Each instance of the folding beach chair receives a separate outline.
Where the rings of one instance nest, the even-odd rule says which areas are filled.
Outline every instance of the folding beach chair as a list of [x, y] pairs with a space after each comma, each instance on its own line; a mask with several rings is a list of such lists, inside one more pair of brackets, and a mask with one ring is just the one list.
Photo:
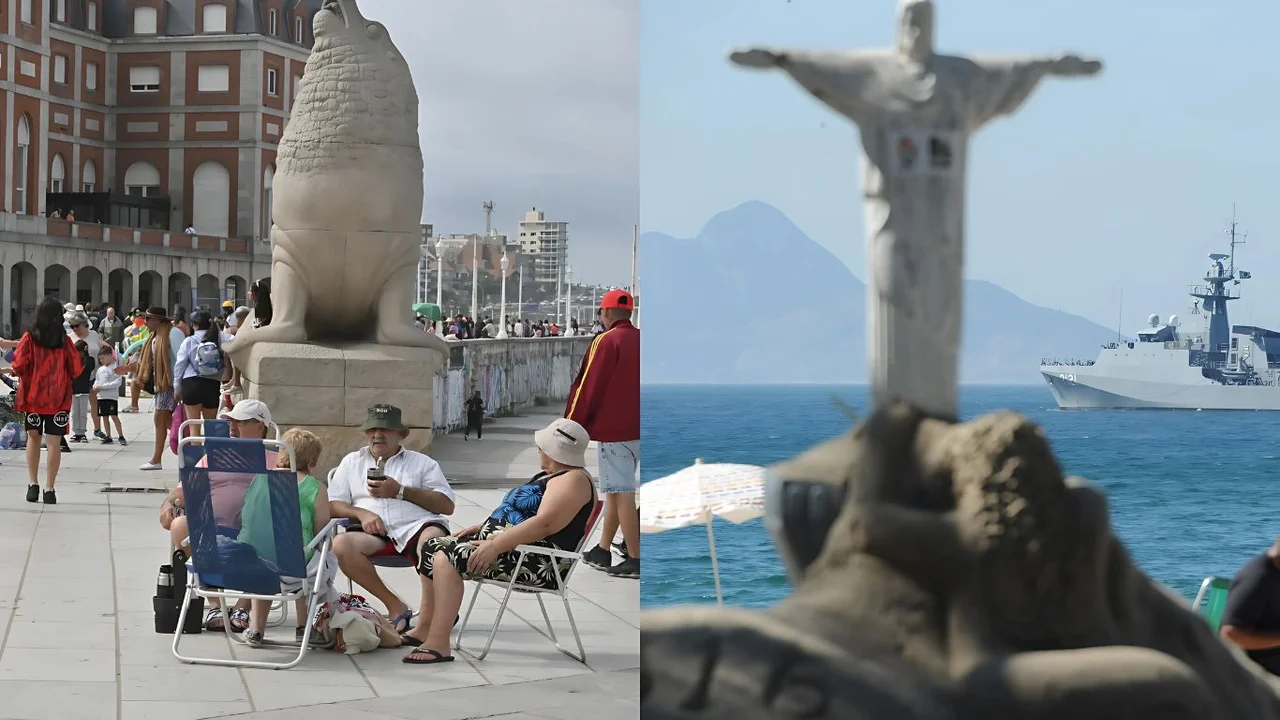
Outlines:
[[[287, 453], [294, 460], [292, 449], [279, 441], [200, 436], [183, 439], [180, 444], [180, 477], [186, 501], [191, 558], [187, 564], [187, 590], [172, 647], [175, 658], [187, 663], [288, 670], [300, 663], [311, 645], [312, 622], [322, 598], [336, 521], [321, 529], [307, 548], [303, 546], [296, 473], [265, 467], [268, 448]], [[302, 598], [308, 601], [306, 630], [300, 642], [263, 642], [267, 645], [299, 648], [297, 656], [287, 663], [184, 656], [179, 649], [186, 613], [193, 597], [220, 600], [225, 634], [235, 642], [244, 642], [232, 630], [227, 608], [242, 599], [288, 603]], [[308, 565], [304, 557], [307, 549], [315, 550], [315, 580], [308, 581]], [[207, 467], [195, 467], [203, 457]]]
[[1203, 616], [1210, 627], [1216, 633], [1220, 630], [1222, 616], [1225, 608], [1230, 583], [1230, 579], [1214, 576], [1209, 576], [1204, 579], [1192, 605], [1192, 610]]
[[[195, 428], [202, 436], [221, 438], [230, 438], [230, 421], [221, 419], [206, 420], [202, 418], [184, 421], [179, 427], [179, 438], [188, 437], [188, 428]], [[285, 624], [288, 619], [288, 608], [285, 602], [277, 602], [272, 605], [268, 626], [275, 627]], [[275, 439], [279, 441], [280, 433], [279, 427], [274, 425], [270, 426], [274, 431]]]
[[[179, 424], [179, 438], [187, 437], [189, 427], [199, 430], [202, 436], [230, 438], [230, 421], [222, 419], [207, 420], [201, 419], [191, 419]], [[268, 427], [274, 440], [279, 440], [282, 434], [281, 430], [277, 424], [273, 423]]]
[[[548, 632], [543, 634], [563, 653], [585, 665], [585, 653], [568, 598], [568, 586], [570, 578], [581, 562], [583, 549], [592, 536], [603, 507], [603, 501], [597, 500], [590, 516], [582, 539], [575, 550], [571, 552], [553, 548], [529, 545], [518, 545], [514, 551], [520, 555], [510, 581], [502, 581], [485, 579], [477, 580], [470, 601], [456, 634], [453, 646], [455, 650], [463, 651], [461, 643], [470, 616], [484, 584], [505, 588], [505, 592], [502, 598], [485, 646], [475, 658], [478, 662], [486, 657], [497, 634], [501, 621], [513, 591], [536, 596]], [[534, 554], [572, 561], [562, 577], [557, 563], [552, 563], [551, 568], [556, 577], [557, 585], [555, 589], [540, 588], [517, 583], [516, 578], [527, 557]], [[578, 650], [576, 655], [562, 646], [557, 638], [542, 597], [546, 593], [561, 598]]]

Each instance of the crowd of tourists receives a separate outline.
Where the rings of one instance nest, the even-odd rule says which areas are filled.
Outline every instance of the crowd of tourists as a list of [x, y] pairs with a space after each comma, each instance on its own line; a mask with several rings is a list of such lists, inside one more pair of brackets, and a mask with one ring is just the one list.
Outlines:
[[[0, 348], [8, 362], [0, 376], [16, 393], [14, 407], [20, 414], [25, 441], [28, 478], [26, 501], [56, 504], [55, 486], [62, 453], [71, 452], [70, 443], [90, 443], [89, 424], [94, 439], [102, 444], [128, 444], [118, 414], [139, 412], [139, 399], [144, 392], [153, 397], [154, 444], [151, 458], [139, 468], [145, 471], [161, 470], [175, 409], [182, 404], [186, 418], [213, 419], [226, 394], [239, 387], [239, 374], [222, 348], [244, 324], [267, 325], [272, 315], [269, 280], [260, 280], [249, 287], [249, 306], [236, 307], [228, 300], [216, 311], [205, 307], [190, 313], [180, 306], [172, 315], [163, 307], [136, 308], [122, 318], [112, 306], [95, 307], [62, 302], [52, 297], [45, 298], [31, 315], [21, 339], [0, 339]], [[43, 494], [39, 482], [40, 449], [48, 449]]]
[[[458, 618], [464, 580], [488, 579], [551, 588], [566, 574], [570, 560], [553, 554], [520, 557], [515, 548], [529, 545], [576, 552], [590, 531], [599, 495], [603, 495], [601, 541], [582, 556], [587, 564], [618, 578], [639, 578], [639, 518], [636, 504], [639, 458], [639, 331], [631, 322], [634, 298], [620, 289], [602, 298], [596, 335], [573, 382], [563, 415], [532, 435], [541, 470], [527, 482], [510, 490], [482, 524], [451, 532], [448, 519], [455, 511], [455, 496], [438, 461], [403, 446], [410, 432], [399, 408], [387, 401], [370, 407], [362, 429], [366, 444], [347, 453], [327, 483], [314, 474], [323, 448], [316, 435], [295, 427], [281, 437], [292, 453], [265, 453], [267, 465], [296, 472], [304, 545], [334, 517], [350, 522], [331, 544], [337, 567], [384, 605], [371, 635], [347, 632], [346, 641], [385, 647], [411, 646], [404, 663], [429, 664], [452, 661], [449, 635]], [[41, 494], [37, 475], [42, 443], [48, 451], [43, 501], [55, 505], [55, 482], [64, 441], [87, 442], [89, 420], [100, 443], [126, 442], [117, 413], [136, 411], [140, 390], [154, 397], [155, 452], [141, 470], [160, 470], [173, 412], [181, 404], [188, 419], [226, 420], [231, 437], [264, 439], [274, 426], [266, 403], [244, 398], [227, 409], [223, 393], [236, 383], [235, 373], [221, 348], [247, 322], [265, 326], [271, 319], [269, 284], [255, 283], [248, 307], [173, 313], [154, 306], [118, 318], [113, 308], [68, 307], [51, 297], [39, 304], [20, 340], [0, 340], [12, 359], [9, 373], [18, 377], [17, 402], [27, 439], [28, 501], [36, 502]], [[250, 545], [274, 534], [256, 525], [263, 512], [252, 505], [270, 494], [247, 492], [232, 507], [211, 488], [209, 499], [220, 533]], [[268, 603], [246, 600], [231, 608], [211, 607], [203, 622], [208, 629], [222, 629], [227, 622], [248, 646], [263, 644]], [[416, 606], [396, 595], [380, 578], [372, 559], [391, 555], [406, 557], [419, 573], [421, 595]], [[191, 554], [184, 485], [180, 483], [160, 502], [159, 521], [180, 553]], [[586, 469], [586, 450], [593, 439], [598, 443], [599, 483]], [[301, 640], [311, 618], [299, 607], [295, 640]], [[483, 411], [484, 399], [477, 392], [474, 405]]]
[[[601, 334], [607, 329], [599, 318], [588, 324], [580, 324], [576, 318], [563, 325], [552, 319], [529, 320], [524, 317], [506, 320], [507, 338], [569, 337]], [[496, 321], [489, 317], [473, 320], [461, 313], [439, 322], [418, 316], [416, 320], [418, 327], [429, 333], [443, 332], [445, 338], [465, 339], [493, 339], [498, 337], [502, 327], [500, 319]]]

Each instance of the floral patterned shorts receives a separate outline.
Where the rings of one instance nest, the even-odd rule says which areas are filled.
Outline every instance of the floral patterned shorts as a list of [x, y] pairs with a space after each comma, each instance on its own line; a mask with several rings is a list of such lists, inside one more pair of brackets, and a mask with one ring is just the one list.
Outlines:
[[154, 410], [164, 412], [172, 412], [176, 406], [174, 390], [170, 389], [154, 394]]
[[[476, 537], [463, 539], [453, 536], [433, 538], [424, 542], [417, 571], [425, 577], [432, 577], [434, 559], [437, 552], [443, 552], [453, 567], [466, 579], [472, 580], [485, 579], [507, 582], [516, 574], [517, 580], [522, 585], [550, 589], [558, 589], [557, 570], [560, 583], [563, 583], [572, 564], [571, 559], [555, 558], [546, 555], [530, 553], [526, 554], [517, 574], [516, 569], [521, 554], [513, 551], [501, 554], [483, 574], [475, 574], [467, 571], [468, 561], [476, 546], [470, 543], [474, 540], [485, 540], [500, 534], [509, 526], [504, 522], [490, 518], [482, 524]], [[548, 541], [539, 541], [527, 544], [541, 547], [554, 548]]]

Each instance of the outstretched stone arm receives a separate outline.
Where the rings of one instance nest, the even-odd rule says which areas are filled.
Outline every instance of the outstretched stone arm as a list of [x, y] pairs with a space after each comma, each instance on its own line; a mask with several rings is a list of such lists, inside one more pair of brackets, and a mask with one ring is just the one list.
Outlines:
[[876, 105], [867, 95], [867, 78], [874, 75], [870, 60], [865, 54], [845, 51], [827, 51], [781, 50], [764, 48], [731, 51], [729, 58], [735, 64], [750, 69], [781, 69], [787, 73], [810, 94], [855, 122]]
[[1048, 76], [1073, 77], [1085, 77], [1095, 75], [1101, 71], [1103, 65], [1099, 60], [1085, 59], [1072, 54], [1056, 57], [1026, 57], [981, 59], [975, 61], [980, 69], [980, 79], [973, 88], [970, 130], [975, 130], [996, 117], [1013, 113], [1027, 100], [1042, 78]]

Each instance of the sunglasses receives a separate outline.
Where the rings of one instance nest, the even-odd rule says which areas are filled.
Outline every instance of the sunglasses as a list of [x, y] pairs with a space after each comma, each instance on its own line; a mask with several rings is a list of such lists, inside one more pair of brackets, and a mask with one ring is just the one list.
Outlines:
[[568, 432], [562, 429], [558, 428], [555, 431], [556, 434], [564, 437], [574, 443], [578, 442], [577, 438]]

